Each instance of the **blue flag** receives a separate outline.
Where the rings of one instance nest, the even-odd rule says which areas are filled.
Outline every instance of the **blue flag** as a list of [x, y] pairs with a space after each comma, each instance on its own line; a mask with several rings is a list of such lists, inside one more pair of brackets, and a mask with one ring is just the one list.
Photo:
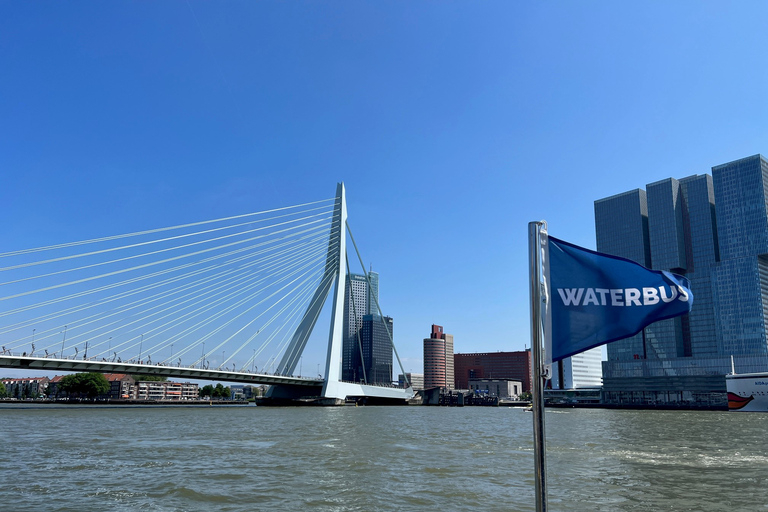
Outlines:
[[585, 249], [547, 235], [542, 231], [542, 263], [548, 298], [544, 306], [543, 321], [546, 363], [557, 361], [607, 343], [634, 335], [653, 322], [688, 313], [692, 307], [693, 297], [688, 279], [665, 271], [650, 270], [630, 260]]

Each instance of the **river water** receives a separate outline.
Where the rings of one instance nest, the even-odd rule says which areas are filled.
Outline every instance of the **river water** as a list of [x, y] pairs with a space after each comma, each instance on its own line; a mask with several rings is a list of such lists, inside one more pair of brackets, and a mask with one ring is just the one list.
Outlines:
[[[335, 511], [534, 511], [532, 415], [518, 408], [368, 407], [308, 408], [222, 407], [135, 407], [16, 406], [0, 408], [0, 511]], [[768, 414], [752, 413], [554, 409], [546, 412], [549, 509], [555, 511], [768, 511]]]

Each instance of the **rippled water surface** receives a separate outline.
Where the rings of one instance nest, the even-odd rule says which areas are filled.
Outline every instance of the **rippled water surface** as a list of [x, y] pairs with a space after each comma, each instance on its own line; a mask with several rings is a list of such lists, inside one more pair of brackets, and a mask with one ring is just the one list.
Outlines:
[[[209, 511], [295, 511], [534, 511], [532, 436], [532, 416], [517, 408], [359, 407], [319, 408], [210, 407], [24, 407], [0, 407], [0, 511]], [[547, 461], [550, 511], [768, 511], [768, 414], [705, 412], [570, 410], [547, 410]]]

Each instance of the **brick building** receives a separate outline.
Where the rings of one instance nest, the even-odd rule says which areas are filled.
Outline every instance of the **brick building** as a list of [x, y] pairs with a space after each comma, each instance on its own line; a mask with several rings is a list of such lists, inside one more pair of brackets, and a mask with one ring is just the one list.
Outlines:
[[455, 389], [469, 389], [469, 379], [502, 379], [522, 381], [523, 391], [530, 391], [532, 376], [532, 358], [530, 349], [525, 351], [482, 353], [454, 354]]

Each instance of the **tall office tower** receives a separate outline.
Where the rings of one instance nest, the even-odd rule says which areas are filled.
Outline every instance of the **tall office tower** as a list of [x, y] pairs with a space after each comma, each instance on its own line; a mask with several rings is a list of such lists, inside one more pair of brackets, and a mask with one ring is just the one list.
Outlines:
[[443, 333], [443, 327], [438, 325], [433, 324], [429, 338], [424, 339], [424, 390], [440, 387], [450, 389], [454, 389], [454, 368], [453, 335]]
[[394, 335], [393, 328], [393, 320], [390, 316], [364, 315], [360, 335], [361, 339], [363, 379], [370, 384], [384, 384], [388, 385], [392, 383], [393, 347], [389, 336]]
[[727, 357], [733, 354], [736, 372], [742, 373], [768, 370], [768, 349], [766, 335], [768, 319], [768, 162], [761, 154], [713, 167], [713, 173], [720, 261], [713, 273], [713, 302], [716, 313], [715, 324], [720, 344], [719, 353]]
[[379, 295], [379, 277], [378, 273], [372, 271], [368, 271], [368, 277], [370, 282], [370, 286], [368, 290], [368, 295], [367, 304], [368, 308], [366, 314], [373, 315], [379, 315], [377, 304], [378, 299]]
[[[646, 192], [640, 189], [634, 190], [596, 201], [594, 205], [597, 236], [597, 251], [622, 257], [650, 267], [650, 248], [648, 240], [648, 218]], [[623, 361], [637, 359], [639, 354], [645, 354], [643, 334], [639, 334], [608, 345], [608, 361]], [[603, 377], [606, 377], [604, 364]]]
[[[362, 378], [361, 345], [358, 334], [362, 328], [364, 315], [373, 314], [373, 309], [378, 313], [376, 306], [378, 299], [378, 273], [369, 272], [368, 276], [359, 274], [350, 274], [345, 287], [344, 322], [342, 353], [342, 380], [350, 382], [360, 382]], [[368, 285], [368, 278], [371, 282], [371, 286]]]
[[645, 192], [637, 190], [595, 201], [597, 250], [631, 259], [656, 270], [666, 270], [683, 275], [690, 280], [695, 303], [689, 314], [653, 323], [637, 335], [607, 345], [607, 360], [603, 364], [604, 400], [613, 403], [685, 403], [696, 407], [725, 404], [724, 374], [730, 371], [730, 356], [734, 355], [741, 372], [768, 370], [768, 348], [765, 343], [768, 313], [768, 220], [765, 209], [768, 202], [768, 164], [762, 156], [758, 155], [713, 168], [713, 175], [695, 175], [679, 180], [671, 178], [648, 184]]

